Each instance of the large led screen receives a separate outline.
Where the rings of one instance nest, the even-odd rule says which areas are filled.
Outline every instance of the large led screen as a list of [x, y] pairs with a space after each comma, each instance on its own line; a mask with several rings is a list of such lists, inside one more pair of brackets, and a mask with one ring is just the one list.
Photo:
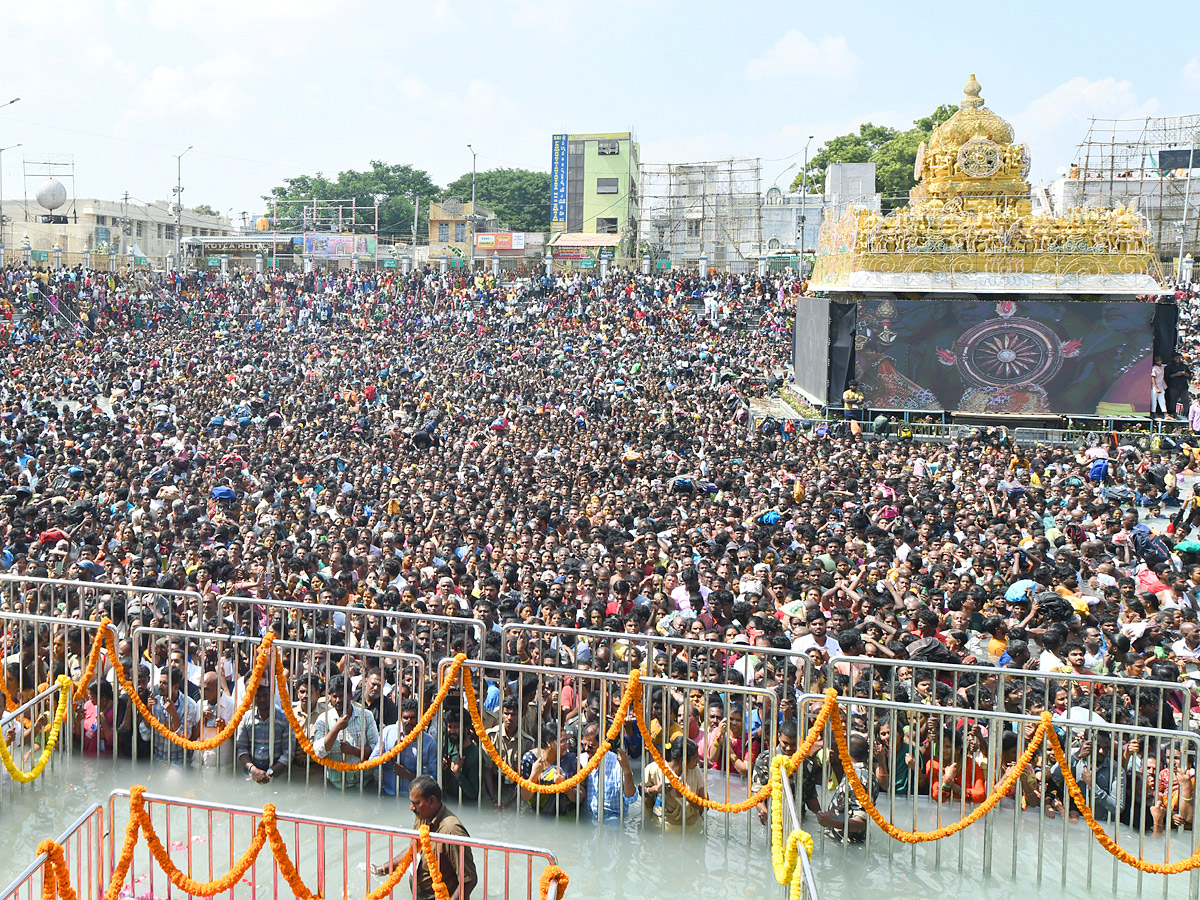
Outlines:
[[951, 410], [963, 413], [1029, 415], [1049, 414], [1118, 415], [1149, 411], [1155, 304], [1137, 301], [1068, 301], [1012, 299], [972, 300], [911, 300], [869, 297], [860, 299], [856, 330], [856, 375], [869, 406], [878, 409]]
[[827, 403], [830, 332], [829, 300], [825, 298], [798, 296], [797, 301], [793, 345], [793, 370], [796, 386], [810, 399], [819, 403]]

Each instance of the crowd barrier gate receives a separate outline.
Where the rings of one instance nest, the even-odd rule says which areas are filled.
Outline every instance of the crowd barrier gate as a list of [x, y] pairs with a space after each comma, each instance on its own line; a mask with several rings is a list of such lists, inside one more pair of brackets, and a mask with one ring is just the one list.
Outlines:
[[[883, 764], [887, 787], [875, 800], [881, 814], [899, 829], [924, 831], [945, 827], [971, 814], [980, 802], [967, 796], [976, 786], [989, 796], [1011, 763], [1026, 752], [1042, 717], [847, 696], [839, 704], [849, 741], [855, 732], [865, 736], [870, 751], [868, 766], [873, 777]], [[1142, 823], [1151, 823], [1151, 794], [1175, 795], [1180, 784], [1173, 768], [1159, 769], [1158, 760], [1177, 761], [1195, 767], [1200, 751], [1200, 737], [1193, 733], [1055, 717], [1051, 721], [1066, 754], [1095, 773], [1111, 748], [1119, 748], [1121, 763], [1109, 785], [1120, 802], [1112, 820], [1097, 817], [1116, 841], [1140, 858], [1158, 862], [1186, 857], [1197, 849], [1200, 830], [1193, 821], [1191, 831], [1169, 827], [1163, 836], [1147, 835]], [[1088, 844], [1086, 878], [1089, 890], [1111, 858], [1111, 888], [1114, 894], [1135, 888], [1141, 898], [1146, 879], [1161, 878], [1163, 895], [1190, 882], [1190, 896], [1196, 896], [1200, 870], [1168, 876], [1146, 875], [1128, 868], [1099, 848], [1084, 822], [1068, 822], [1072, 802], [1049, 765], [1019, 780], [1010, 794], [979, 823], [957, 832], [958, 873], [964, 873], [965, 831], [982, 829], [981, 875], [990, 875], [997, 850], [1011, 848], [1010, 878], [1033, 876], [1040, 885], [1058, 847], [1061, 885], [1067, 885], [1069, 862], [1082, 862], [1067, 843], [1071, 833]], [[823, 750], [797, 768], [799, 797], [816, 792], [824, 809], [829, 791], [843, 780], [833, 755]], [[958, 761], [959, 795], [939, 789], [950, 760]], [[801, 708], [809, 723], [825, 697], [811, 693], [801, 698]], [[939, 869], [950, 839], [933, 841], [933, 866]], [[1085, 790], [1088, 805], [1103, 814], [1095, 783]], [[864, 839], [867, 854], [879, 839], [877, 826], [869, 825]], [[890, 863], [899, 850], [896, 840], [884, 838]], [[825, 830], [814, 829], [818, 846], [829, 852]], [[825, 748], [834, 747], [831, 724], [822, 735]], [[1061, 803], [1053, 819], [1043, 813], [1047, 804]], [[916, 844], [910, 844], [911, 866], [918, 868]], [[1008, 751], [1003, 750], [1006, 731], [1016, 734]], [[1022, 855], [1035, 857], [1033, 864], [1018, 865]], [[927, 764], [925, 754], [940, 761], [935, 768]], [[1044, 755], [1050, 757], [1049, 742], [1043, 745]], [[1023, 842], [1032, 852], [1018, 852]]]

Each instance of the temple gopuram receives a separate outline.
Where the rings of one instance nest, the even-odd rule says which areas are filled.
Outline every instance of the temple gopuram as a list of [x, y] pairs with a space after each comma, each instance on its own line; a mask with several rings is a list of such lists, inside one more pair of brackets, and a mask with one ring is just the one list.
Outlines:
[[1161, 286], [1145, 220], [1133, 209], [1070, 209], [1059, 215], [1033, 215], [1030, 198], [1028, 145], [1016, 143], [1011, 125], [984, 105], [979, 84], [971, 74], [959, 110], [933, 131], [918, 150], [909, 204], [886, 214], [852, 208], [822, 226], [810, 289], [822, 295], [799, 299], [793, 357], [797, 389], [815, 403], [836, 407], [848, 382], [856, 379], [872, 411], [939, 411], [969, 416], [1136, 415], [1149, 412], [1152, 359], [1173, 352], [1177, 311]]

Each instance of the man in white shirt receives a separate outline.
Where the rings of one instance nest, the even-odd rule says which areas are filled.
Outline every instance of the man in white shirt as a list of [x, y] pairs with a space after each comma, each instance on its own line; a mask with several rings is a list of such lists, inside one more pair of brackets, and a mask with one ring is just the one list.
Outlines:
[[792, 648], [794, 652], [804, 653], [815, 647], [820, 649], [830, 658], [841, 655], [842, 651], [837, 640], [827, 634], [828, 625], [823, 612], [819, 609], [814, 609], [807, 616], [808, 634], [803, 635], [793, 641]]
[[[203, 674], [202, 686], [201, 709], [202, 714], [200, 733], [201, 740], [208, 740], [224, 729], [233, 718], [237, 708], [232, 696], [221, 691], [219, 678], [215, 672], [207, 672]], [[234, 741], [232, 735], [214, 749], [200, 751], [201, 766], [208, 768], [227, 767], [232, 766], [234, 751]]]

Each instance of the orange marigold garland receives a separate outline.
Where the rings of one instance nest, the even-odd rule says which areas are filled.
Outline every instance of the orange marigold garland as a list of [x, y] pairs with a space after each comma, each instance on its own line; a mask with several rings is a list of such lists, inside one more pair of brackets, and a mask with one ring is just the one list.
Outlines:
[[48, 857], [43, 869], [43, 879], [42, 900], [78, 900], [76, 892], [70, 882], [70, 874], [63, 848], [57, 841], [47, 840], [40, 843], [37, 849], [39, 855], [44, 854]]
[[419, 829], [419, 835], [418, 839], [430, 876], [436, 900], [450, 900], [449, 892], [441, 874], [436, 850], [430, 838], [430, 830], [428, 825], [422, 824]]
[[844, 774], [862, 807], [883, 831], [895, 840], [912, 844], [939, 840], [957, 833], [977, 821], [993, 809], [1014, 786], [1040, 747], [1045, 733], [1050, 729], [1050, 717], [1047, 712], [1030, 740], [1029, 745], [1008, 774], [998, 782], [995, 790], [981, 803], [962, 819], [949, 825], [926, 832], [909, 831], [899, 828], [884, 818], [872, 801], [869, 794], [854, 770], [841, 717], [835, 715], [831, 721], [836, 750], [841, 758]]
[[[1166, 875], [1171, 875], [1189, 871], [1200, 867], [1200, 849], [1185, 859], [1175, 863], [1156, 863], [1134, 856], [1118, 844], [1095, 818], [1075, 777], [1056, 733], [1050, 727], [1046, 735], [1053, 753], [1060, 767], [1065, 785], [1086, 823], [1099, 843], [1116, 858], [1142, 872]], [[1050, 713], [1043, 713], [1044, 722], [1049, 720]]]
[[540, 900], [547, 900], [551, 883], [556, 883], [558, 888], [557, 895], [559, 900], [565, 895], [569, 882], [569, 878], [566, 872], [557, 865], [546, 865], [539, 879], [539, 892]]
[[482, 746], [497, 767], [507, 778], [526, 790], [539, 794], [560, 794], [577, 787], [597, 769], [614, 742], [619, 736], [630, 707], [640, 708], [637, 669], [630, 672], [630, 678], [606, 735], [586, 765], [564, 781], [553, 784], [540, 784], [525, 778], [509, 766], [499, 753], [488, 735], [481, 719], [473, 683], [468, 672], [462, 679], [465, 704], [475, 732]]
[[[121, 687], [127, 694], [139, 713], [153, 729], [167, 740], [186, 750], [201, 751], [214, 749], [232, 737], [241, 721], [254, 704], [256, 691], [247, 689], [232, 718], [221, 731], [204, 740], [192, 740], [174, 733], [154, 716], [138, 694], [120, 666], [115, 666], [114, 671]], [[260, 683], [271, 658], [271, 647], [274, 637], [273, 632], [267, 632], [262, 639], [253, 668], [247, 679], [247, 685]], [[103, 633], [110, 652], [115, 659], [117, 653], [114, 635], [106, 629]]]
[[286, 686], [282, 661], [276, 658], [275, 669], [284, 713], [299, 746], [314, 762], [336, 771], [362, 771], [376, 768], [393, 760], [417, 738], [429, 726], [455, 682], [456, 677], [468, 658], [463, 654], [458, 654], [453, 661], [436, 695], [412, 731], [402, 737], [393, 748], [378, 757], [353, 763], [332, 760], [318, 755], [294, 712]]
[[176, 866], [155, 832], [149, 815], [144, 807], [140, 790], [135, 797], [131, 792], [131, 817], [135, 817], [151, 854], [172, 884], [190, 895], [207, 897], [233, 890], [254, 864], [267, 839], [265, 824], [260, 823], [248, 848], [226, 875], [209, 882], [195, 881]]
[[[634, 701], [635, 717], [644, 739], [644, 745], [666, 779], [681, 795], [694, 804], [722, 813], [740, 813], [755, 807], [770, 795], [769, 783], [743, 801], [727, 803], [702, 798], [693, 791], [670, 769], [650, 734], [647, 726], [640, 695]], [[813, 725], [808, 731], [803, 741], [785, 764], [789, 773], [793, 772], [815, 744], [837, 703], [836, 689], [826, 690], [826, 698]], [[637, 673], [631, 673], [631, 679]]]
[[[86, 699], [89, 684], [93, 678], [97, 669], [101, 651], [107, 644], [106, 634], [111, 630], [113, 624], [110, 618], [104, 618], [100, 624], [100, 629], [96, 634], [89, 652], [86, 663], [75, 687], [74, 699], [77, 703]], [[117, 658], [114, 652], [113, 659]]]

